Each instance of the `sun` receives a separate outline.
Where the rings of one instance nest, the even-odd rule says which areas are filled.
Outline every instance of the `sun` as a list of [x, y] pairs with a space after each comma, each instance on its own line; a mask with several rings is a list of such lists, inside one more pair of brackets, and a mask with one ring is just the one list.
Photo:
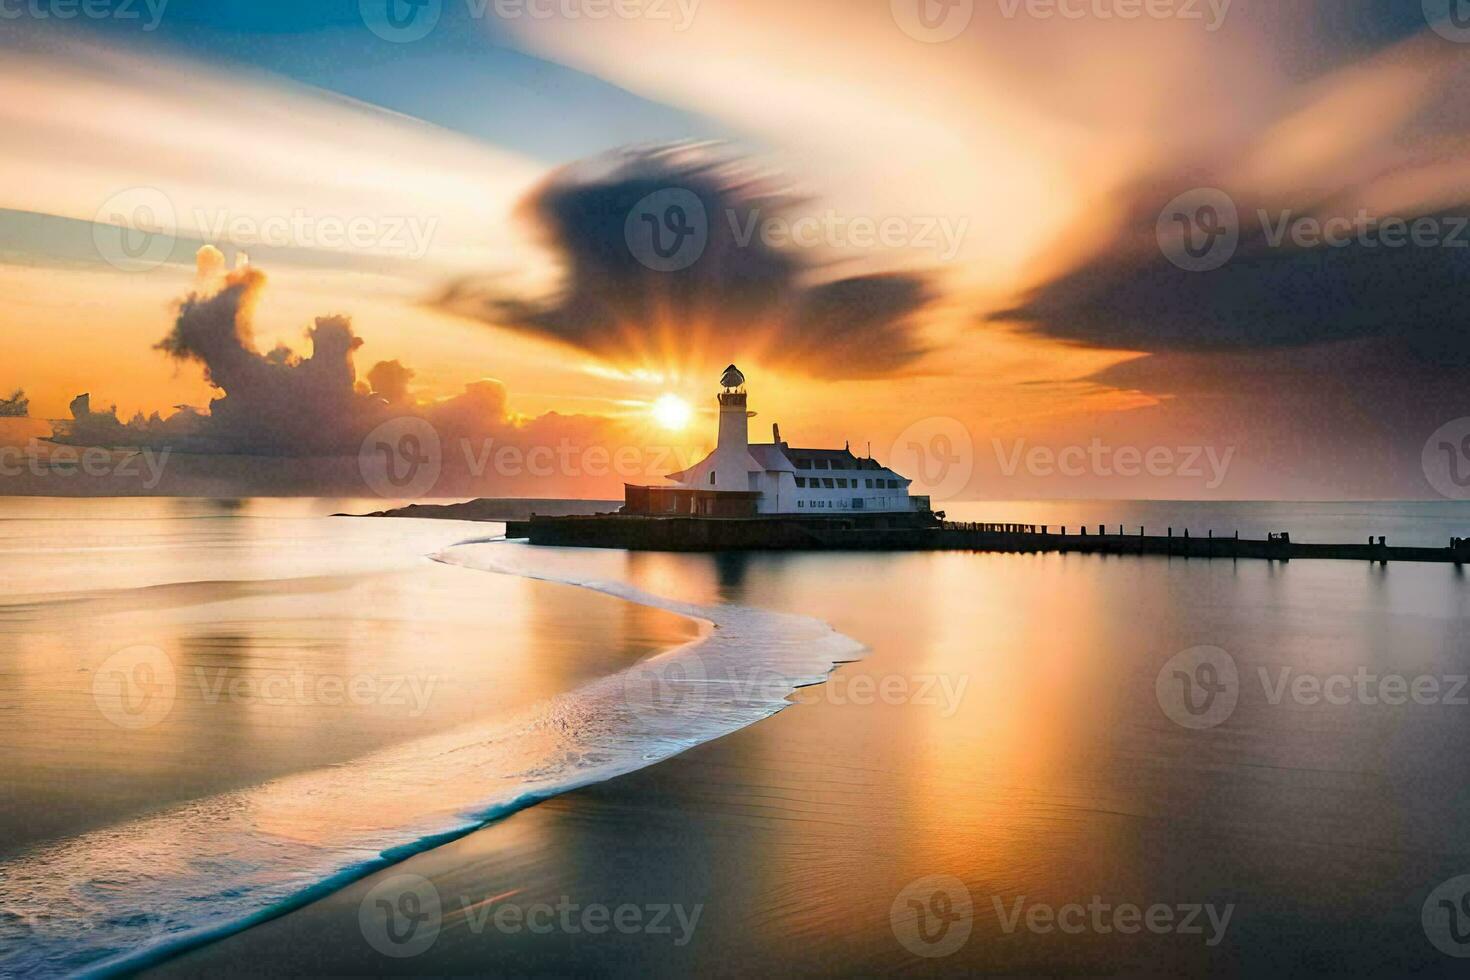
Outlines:
[[693, 409], [685, 399], [671, 393], [662, 395], [653, 404], [651, 408], [652, 417], [662, 428], [672, 431], [680, 431], [686, 428], [693, 416]]

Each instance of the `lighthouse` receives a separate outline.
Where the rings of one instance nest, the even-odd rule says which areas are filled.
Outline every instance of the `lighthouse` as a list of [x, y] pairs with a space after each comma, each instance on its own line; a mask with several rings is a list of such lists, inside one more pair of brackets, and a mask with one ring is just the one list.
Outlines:
[[751, 456], [748, 434], [748, 397], [745, 387], [745, 376], [733, 363], [724, 373], [721, 380], [723, 390], [718, 394], [719, 414], [717, 445], [711, 460], [708, 487], [716, 491], [743, 492], [760, 488], [752, 485], [751, 475], [764, 471]]
[[859, 515], [914, 515], [919, 518], [932, 517], [929, 498], [909, 495], [910, 481], [870, 457], [855, 457], [849, 446], [841, 450], [793, 448], [773, 425], [771, 443], [750, 444], [748, 430], [750, 416], [745, 376], [733, 363], [725, 370], [717, 397], [719, 409], [716, 449], [703, 460], [685, 471], [668, 475], [671, 486], [654, 487], [627, 485], [623, 514], [719, 518], [752, 518], [771, 515], [851, 519]]

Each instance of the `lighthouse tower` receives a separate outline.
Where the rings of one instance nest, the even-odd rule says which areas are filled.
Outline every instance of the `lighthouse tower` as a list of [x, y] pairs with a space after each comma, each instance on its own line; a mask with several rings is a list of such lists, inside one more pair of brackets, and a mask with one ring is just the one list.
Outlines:
[[718, 491], [751, 491], [750, 476], [752, 471], [761, 471], [751, 458], [749, 449], [747, 396], [744, 374], [732, 363], [720, 380], [724, 390], [717, 395], [720, 407], [717, 445], [713, 458], [708, 487]]

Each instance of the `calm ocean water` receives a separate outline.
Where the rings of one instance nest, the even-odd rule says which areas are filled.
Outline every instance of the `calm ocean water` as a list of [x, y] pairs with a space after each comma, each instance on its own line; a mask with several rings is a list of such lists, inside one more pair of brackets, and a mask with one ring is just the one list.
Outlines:
[[[1435, 885], [1470, 870], [1470, 779], [1463, 760], [1470, 715], [1449, 690], [1470, 670], [1470, 585], [1454, 567], [958, 554], [681, 556], [534, 549], [493, 539], [497, 525], [327, 519], [350, 502], [0, 500], [0, 705], [8, 791], [0, 808], [0, 973], [134, 965], [292, 908], [383, 864], [540, 799], [644, 767], [780, 712], [794, 689], [821, 681], [837, 662], [862, 659], [833, 678], [874, 670], [963, 680], [963, 697], [944, 711], [845, 705], [833, 756], [881, 731], [864, 756], [872, 822], [906, 799], [914, 803], [894, 858], [913, 876], [976, 860], [986, 880], [1060, 899], [1124, 882], [1126, 893], [1236, 902], [1245, 913], [1233, 928], [1260, 948], [1279, 948], [1320, 926], [1336, 937], [1369, 936], [1388, 963], [1415, 967], [1427, 943], [1419, 908]], [[1433, 544], [1470, 531], [1470, 507], [1460, 504], [1009, 503], [950, 506], [952, 519], [1140, 525], [1251, 535], [1286, 529], [1301, 541], [1386, 537], [1400, 544]], [[873, 861], [841, 871], [846, 890], [892, 898], [887, 867]], [[1146, 840], [1088, 814], [1127, 814], [1153, 828]], [[810, 927], [836, 935], [849, 926], [839, 908]], [[1383, 678], [1401, 678], [1414, 695], [1383, 698]], [[1058, 806], [1075, 815], [1032, 840]], [[933, 848], [948, 839], [957, 855], [947, 866]]]

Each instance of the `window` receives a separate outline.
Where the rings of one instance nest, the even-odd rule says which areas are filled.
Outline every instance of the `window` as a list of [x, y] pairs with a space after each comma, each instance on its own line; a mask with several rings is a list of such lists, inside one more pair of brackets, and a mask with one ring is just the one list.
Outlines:
[[865, 480], [865, 489], [873, 489], [874, 482], [870, 477]]
[[798, 500], [798, 508], [804, 508], [806, 502]]
[[709, 481], [710, 485], [715, 485], [716, 481], [716, 475], [714, 472], [710, 472]]
[[812, 461], [809, 459], [797, 459], [796, 464], [797, 468], [803, 470], [812, 470]]
[[825, 470], [830, 468], [828, 461], [824, 460], [817, 460], [816, 463], [816, 468], [819, 469]]
[[802, 477], [795, 477], [795, 483], [798, 488], [806, 488], [807, 484], [806, 478]]
[[888, 480], [887, 483], [887, 489], [897, 489], [899, 485], [898, 481], [894, 480]]
[[848, 480], [845, 478], [840, 478], [836, 480], [837, 487], [843, 489], [848, 489]]
[[830, 478], [822, 478], [822, 484], [824, 488], [830, 489], [834, 489], [834, 479]]

